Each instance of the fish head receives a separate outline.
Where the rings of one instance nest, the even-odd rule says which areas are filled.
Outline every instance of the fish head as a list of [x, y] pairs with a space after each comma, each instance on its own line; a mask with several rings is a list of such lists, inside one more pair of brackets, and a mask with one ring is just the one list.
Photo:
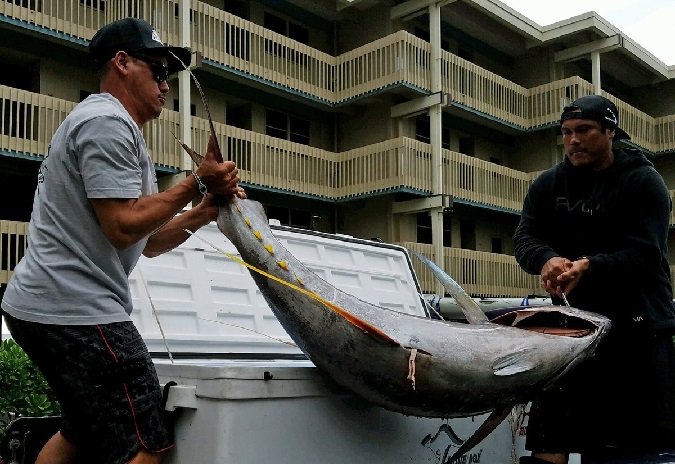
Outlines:
[[544, 383], [534, 382], [547, 387], [592, 355], [601, 341], [611, 328], [611, 320], [599, 314], [570, 307], [551, 305], [518, 308], [491, 319], [491, 323], [517, 328], [525, 332], [529, 332], [531, 340], [529, 349], [518, 350], [497, 359], [494, 366], [497, 375], [509, 375], [513, 373], [529, 371], [526, 366], [530, 366], [532, 371], [543, 373], [547, 371], [546, 366], [551, 367], [556, 366], [549, 376], [541, 379]]

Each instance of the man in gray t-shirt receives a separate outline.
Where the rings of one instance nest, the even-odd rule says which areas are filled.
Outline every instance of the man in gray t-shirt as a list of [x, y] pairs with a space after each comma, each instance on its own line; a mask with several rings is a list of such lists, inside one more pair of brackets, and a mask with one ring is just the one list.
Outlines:
[[[58, 397], [64, 420], [61, 428], [44, 447], [37, 462], [72, 462], [76, 455], [90, 462], [107, 463], [130, 462], [160, 462], [163, 451], [173, 445], [170, 430], [161, 413], [161, 392], [151, 359], [129, 316], [132, 306], [127, 278], [142, 254], [152, 257], [174, 248], [188, 238], [185, 228], [193, 231], [215, 220], [218, 211], [214, 195], [246, 197], [239, 185], [238, 172], [233, 162], [217, 163], [213, 142], [196, 172], [164, 192], [158, 192], [154, 167], [141, 133], [142, 125], [161, 114], [168, 90], [167, 77], [191, 62], [189, 49], [165, 46], [147, 21], [128, 18], [105, 25], [91, 40], [90, 51], [99, 68], [101, 93], [89, 96], [70, 113], [55, 133], [39, 172], [28, 236], [28, 249], [9, 282], [2, 301], [10, 333], [42, 371]], [[208, 193], [197, 206], [177, 215], [204, 187]]]

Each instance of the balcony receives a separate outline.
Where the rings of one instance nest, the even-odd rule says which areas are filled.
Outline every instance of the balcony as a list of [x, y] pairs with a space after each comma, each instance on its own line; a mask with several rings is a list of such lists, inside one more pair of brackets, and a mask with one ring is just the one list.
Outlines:
[[[331, 152], [215, 122], [215, 129], [226, 158], [235, 161], [239, 168], [241, 179], [248, 184], [273, 188], [292, 193], [300, 193], [332, 201], [340, 201], [360, 196], [397, 191], [406, 191], [426, 195], [431, 192], [431, 145], [408, 138], [401, 137], [339, 153]], [[52, 135], [75, 103], [0, 85], [0, 154], [35, 159], [43, 158]], [[459, 200], [518, 213], [533, 175], [444, 149], [443, 155], [444, 177], [444, 192]], [[180, 133], [179, 113], [164, 109], [160, 117], [144, 126], [143, 131], [151, 157], [158, 169], [173, 172], [180, 171], [184, 154], [172, 134]], [[209, 130], [208, 120], [192, 117], [193, 148], [199, 153], [205, 153]]]
[[[248, 184], [273, 188], [291, 193], [299, 193], [333, 201], [341, 201], [360, 196], [378, 194], [394, 191], [406, 191], [426, 195], [431, 194], [431, 145], [413, 139], [401, 137], [343, 152], [335, 153], [215, 122], [215, 129], [226, 158], [235, 161], [239, 168], [242, 180]], [[75, 103], [0, 85], [0, 154], [38, 160], [43, 158], [53, 133], [66, 116], [74, 108]], [[525, 173], [449, 150], [443, 150], [444, 194], [452, 195], [455, 200], [519, 214], [529, 185], [540, 172]], [[145, 125], [143, 131], [151, 157], [158, 169], [173, 172], [180, 171], [184, 154], [172, 134], [180, 133], [179, 113], [164, 109], [160, 117]], [[199, 153], [205, 153], [209, 130], [208, 120], [192, 117], [193, 148]], [[670, 218], [670, 225], [675, 227], [675, 211]], [[675, 203], [675, 190], [670, 190], [671, 197]]]
[[[512, 256], [500, 255], [450, 248], [445, 248], [445, 270], [468, 292], [477, 296], [523, 296], [538, 292], [537, 279], [524, 273], [518, 266]], [[7, 284], [18, 261], [23, 257], [27, 245], [28, 223], [0, 220], [0, 285]], [[434, 292], [434, 278], [426, 267], [413, 257], [413, 263], [422, 289], [426, 292]], [[410, 250], [422, 253], [433, 258], [432, 246], [407, 242], [401, 244]]]
[[[341, 105], [354, 98], [394, 86], [404, 85], [424, 93], [430, 92], [430, 44], [404, 31], [399, 31], [338, 56], [329, 55], [200, 1], [191, 0], [191, 48], [203, 52], [207, 64], [262, 82], [271, 84], [330, 106]], [[525, 131], [556, 124], [563, 106], [579, 97], [594, 92], [591, 84], [576, 76], [528, 89], [443, 50], [441, 70], [443, 91], [451, 95], [453, 104], [473, 111], [512, 127]], [[129, 15], [143, 18], [155, 25], [163, 41], [173, 45], [180, 45], [177, 6], [174, 0], [66, 0], [55, 2], [9, 0], [0, 2], [0, 12], [6, 19], [80, 43], [86, 43], [97, 29], [108, 22]], [[604, 94], [617, 104], [623, 129], [630, 134], [634, 143], [654, 153], [675, 151], [675, 115], [654, 118], [608, 94]]]
[[[513, 256], [453, 248], [444, 248], [443, 268], [463, 289], [473, 296], [494, 297], [521, 297], [534, 294], [542, 294], [542, 289], [538, 276], [529, 275], [520, 269]], [[6, 285], [18, 261], [23, 257], [27, 245], [28, 223], [12, 221], [0, 220], [0, 285]], [[416, 258], [411, 257], [421, 290], [425, 293], [434, 293], [436, 286], [436, 280], [430, 270]], [[435, 260], [433, 246], [411, 242], [402, 242], [398, 244], [413, 252], [420, 253]], [[675, 288], [675, 282], [672, 278], [675, 274], [675, 266], [671, 266], [671, 281]]]

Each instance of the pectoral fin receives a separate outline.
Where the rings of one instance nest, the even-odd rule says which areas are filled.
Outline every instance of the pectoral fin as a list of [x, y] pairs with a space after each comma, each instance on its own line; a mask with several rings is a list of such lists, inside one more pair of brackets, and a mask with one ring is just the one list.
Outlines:
[[501, 376], [510, 376], [534, 370], [537, 364], [533, 361], [536, 359], [536, 351], [532, 348], [526, 348], [519, 351], [502, 356], [494, 361], [492, 367], [494, 375]]

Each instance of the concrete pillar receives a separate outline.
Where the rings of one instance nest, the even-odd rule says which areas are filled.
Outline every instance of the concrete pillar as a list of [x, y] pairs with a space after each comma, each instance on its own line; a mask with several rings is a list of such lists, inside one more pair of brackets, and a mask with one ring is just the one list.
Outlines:
[[602, 90], [601, 85], [601, 76], [600, 72], [601, 68], [601, 63], [600, 54], [597, 50], [591, 53], [592, 71], [592, 82], [594, 89], [596, 95], [601, 95]]
[[[432, 169], [432, 195], [443, 195], [442, 133], [442, 107], [440, 103], [429, 108]], [[429, 6], [429, 24], [431, 48], [431, 59], [430, 80], [432, 94], [442, 92], [441, 71], [441, 21], [440, 4], [436, 3]], [[434, 252], [434, 260], [439, 267], [444, 268], [443, 225], [443, 208], [432, 208], [429, 212], [431, 217], [432, 241]], [[444, 292], [441, 283], [437, 283], [435, 292], [442, 296]]]

